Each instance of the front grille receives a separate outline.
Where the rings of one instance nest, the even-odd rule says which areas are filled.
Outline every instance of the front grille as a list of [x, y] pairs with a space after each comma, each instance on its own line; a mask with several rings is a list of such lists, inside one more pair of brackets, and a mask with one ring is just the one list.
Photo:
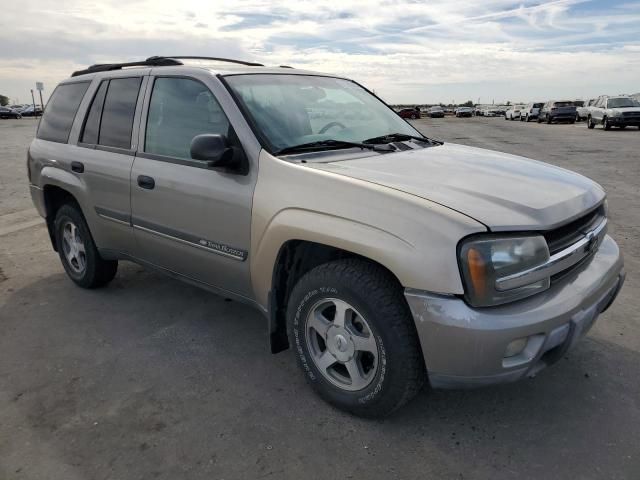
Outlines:
[[623, 112], [623, 117], [629, 119], [640, 119], [640, 112]]
[[548, 245], [551, 256], [552, 255], [572, 245], [583, 238], [587, 232], [594, 229], [605, 217], [604, 206], [601, 206], [571, 222], [555, 229], [545, 232], [544, 235]]

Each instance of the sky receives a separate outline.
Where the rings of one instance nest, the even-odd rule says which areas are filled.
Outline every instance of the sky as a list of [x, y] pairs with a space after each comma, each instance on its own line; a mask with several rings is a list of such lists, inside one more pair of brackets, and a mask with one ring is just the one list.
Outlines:
[[352, 1], [298, 0], [3, 0], [0, 15], [0, 93], [18, 102], [27, 103], [37, 80], [45, 83], [45, 100], [57, 83], [75, 71], [94, 63], [131, 61], [154, 55], [197, 55], [230, 57], [256, 61], [269, 65], [288, 65], [346, 76], [366, 85], [389, 103], [460, 103], [471, 99], [475, 103], [541, 101], [551, 99], [591, 98], [600, 94], [640, 93], [640, 0], [536, 0], [434, 0], [420, 1], [356, 0]]

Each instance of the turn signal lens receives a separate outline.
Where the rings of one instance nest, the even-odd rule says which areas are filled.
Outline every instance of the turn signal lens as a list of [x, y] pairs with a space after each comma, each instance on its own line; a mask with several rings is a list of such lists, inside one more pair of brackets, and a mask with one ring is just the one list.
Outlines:
[[486, 265], [479, 251], [474, 248], [470, 248], [467, 253], [467, 263], [469, 270], [470, 278], [475, 292], [481, 296], [485, 296], [486, 292], [486, 288], [487, 274]]

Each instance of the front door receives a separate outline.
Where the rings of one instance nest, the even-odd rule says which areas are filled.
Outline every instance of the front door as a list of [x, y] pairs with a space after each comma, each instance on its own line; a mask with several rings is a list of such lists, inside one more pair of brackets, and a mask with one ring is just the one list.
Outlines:
[[136, 241], [136, 256], [147, 262], [214, 287], [246, 297], [251, 297], [248, 255], [250, 243], [251, 209], [256, 173], [254, 168], [246, 175], [208, 168], [206, 162], [191, 159], [190, 144], [195, 136], [206, 133], [223, 135], [240, 146], [232, 126], [212, 91], [199, 79], [174, 76], [159, 76], [152, 79], [148, 88], [141, 126], [141, 140], [132, 170], [131, 183], [132, 220]]

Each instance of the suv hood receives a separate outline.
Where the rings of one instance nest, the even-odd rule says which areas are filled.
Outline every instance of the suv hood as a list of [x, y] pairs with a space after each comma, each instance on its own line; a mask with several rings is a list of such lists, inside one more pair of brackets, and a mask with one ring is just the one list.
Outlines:
[[495, 231], [514, 230], [542, 230], [556, 227], [577, 217], [603, 200], [606, 194], [598, 184], [578, 174], [540, 162], [517, 156], [473, 147], [447, 143], [439, 146], [327, 163], [307, 163], [308, 167], [319, 169], [385, 186], [435, 202], [455, 210], [475, 219]]

